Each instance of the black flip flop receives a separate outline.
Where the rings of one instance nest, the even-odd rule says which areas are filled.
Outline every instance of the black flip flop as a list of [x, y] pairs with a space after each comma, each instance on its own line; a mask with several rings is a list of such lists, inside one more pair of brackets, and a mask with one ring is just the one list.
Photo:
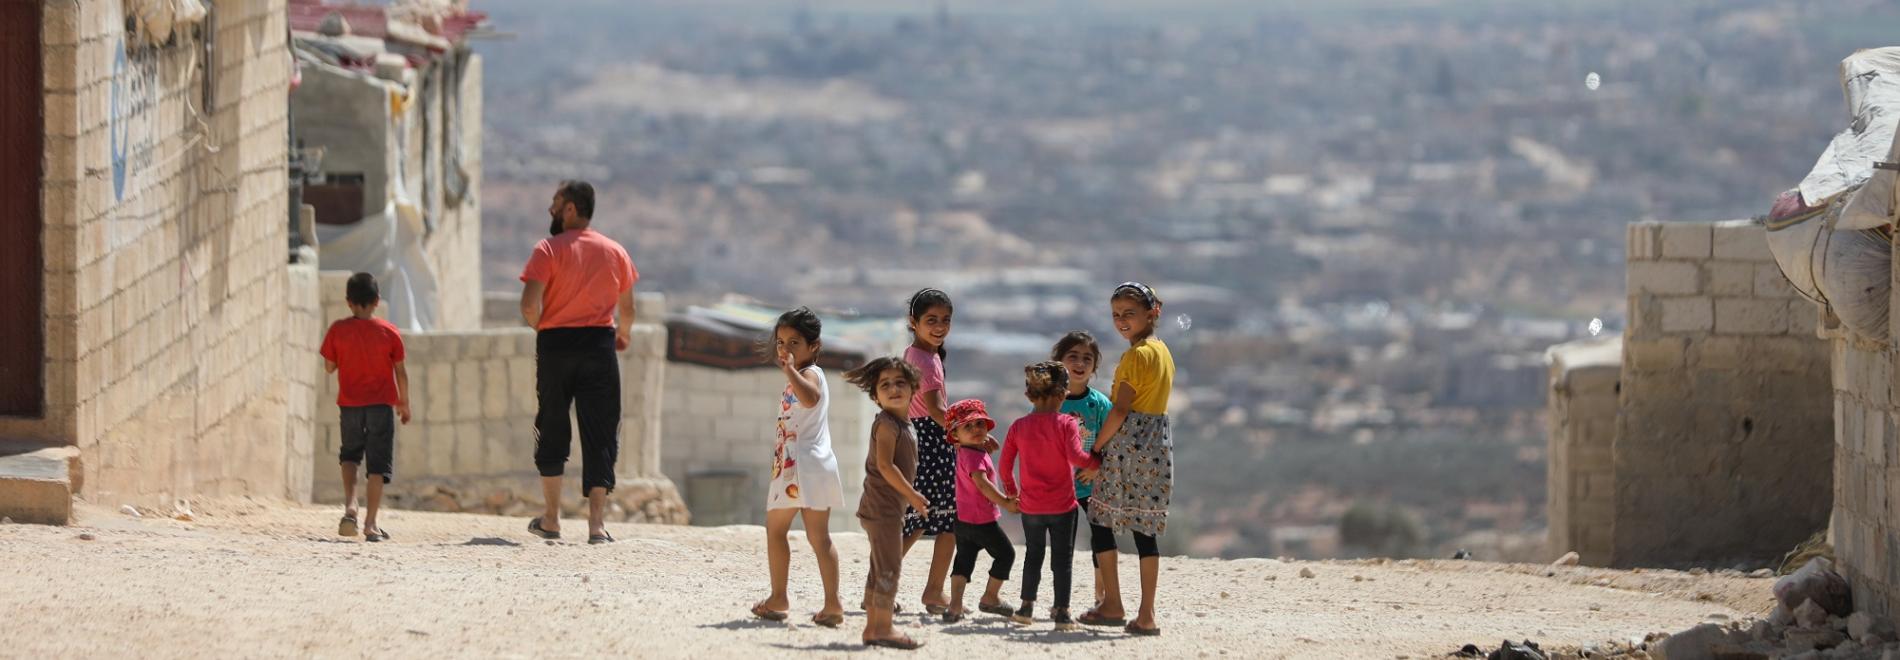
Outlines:
[[367, 530], [364, 531], [365, 541], [371, 543], [386, 541], [391, 537], [383, 530], [379, 527], [373, 531]]
[[551, 540], [559, 539], [562, 535], [557, 531], [550, 531], [546, 530], [541, 527], [542, 517], [536, 517], [531, 519], [528, 525], [528, 531], [533, 534], [541, 538]]
[[612, 543], [616, 540], [604, 530], [601, 534], [595, 535], [590, 535], [588, 542], [589, 545]]
[[355, 537], [358, 533], [358, 520], [354, 515], [346, 514], [339, 519], [338, 535], [345, 537]]
[[837, 628], [841, 626], [845, 619], [843, 613], [836, 613], [831, 615], [814, 615], [812, 622], [817, 625], [829, 628]]
[[1161, 635], [1161, 631], [1158, 627], [1154, 628], [1145, 628], [1139, 627], [1132, 623], [1128, 623], [1123, 629], [1128, 635], [1150, 637], [1157, 637]]
[[915, 650], [923, 646], [923, 643], [907, 637], [896, 639], [879, 639], [867, 640], [863, 642], [867, 647], [878, 647], [902, 650]]
[[1080, 616], [1075, 620], [1083, 625], [1105, 627], [1126, 626], [1127, 622], [1125, 618], [1111, 618], [1101, 615], [1097, 610], [1091, 609]]
[[789, 615], [788, 612], [772, 610], [765, 607], [764, 602], [762, 601], [751, 608], [751, 613], [757, 618], [774, 622], [782, 622], [788, 619]]
[[948, 624], [953, 624], [961, 622], [967, 614], [962, 612], [947, 611], [942, 614], [942, 622]]

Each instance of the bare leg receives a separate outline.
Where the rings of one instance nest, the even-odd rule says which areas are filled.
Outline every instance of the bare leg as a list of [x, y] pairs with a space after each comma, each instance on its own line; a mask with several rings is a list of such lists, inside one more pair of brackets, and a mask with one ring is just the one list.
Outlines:
[[904, 541], [903, 550], [904, 555], [907, 555], [911, 548], [917, 541], [923, 537], [923, 532], [920, 530], [905, 537]]
[[1120, 593], [1117, 561], [1119, 553], [1115, 549], [1097, 553], [1098, 563], [1098, 570], [1101, 576], [1101, 588], [1103, 596], [1097, 610], [1098, 614], [1108, 619], [1125, 618], [1125, 610]]
[[787, 536], [791, 525], [797, 514], [798, 509], [775, 509], [767, 512], [766, 529], [770, 586], [770, 594], [761, 604], [766, 609], [779, 612], [789, 610], [789, 600], [786, 592], [787, 588], [790, 554], [790, 550]]
[[549, 532], [560, 532], [560, 510], [561, 494], [563, 486], [562, 477], [558, 476], [540, 478], [546, 504], [540, 527]]
[[877, 639], [886, 639], [896, 636], [892, 623], [894, 615], [891, 609], [873, 607], [867, 610], [867, 623], [861, 638], [866, 642]]
[[935, 605], [942, 606], [948, 604], [944, 591], [945, 581], [954, 558], [956, 547], [956, 539], [952, 532], [939, 533], [935, 538], [932, 560], [922, 598], [923, 604], [927, 606]]
[[355, 492], [356, 486], [356, 476], [359, 467], [359, 463], [341, 463], [340, 467], [345, 501], [345, 515], [354, 517], [357, 512]]
[[589, 516], [588, 523], [590, 536], [604, 534], [604, 514], [607, 501], [607, 489], [603, 487], [595, 487], [588, 490]]
[[970, 578], [959, 576], [951, 576], [950, 581], [950, 589], [951, 593], [949, 602], [950, 614], [960, 616], [965, 613], [964, 600], [964, 590]]
[[366, 537], [370, 531], [381, 531], [378, 521], [379, 510], [385, 484], [383, 475], [366, 475], [367, 485], [367, 513], [364, 519], [362, 528]]
[[1159, 569], [1159, 557], [1144, 557], [1139, 560], [1140, 565], [1141, 599], [1139, 613], [1133, 624], [1142, 628], [1152, 628], [1156, 627], [1154, 608]]
[[1005, 582], [992, 577], [989, 580], [987, 588], [985, 593], [979, 601], [979, 605], [997, 605], [1001, 603], [1000, 591]]
[[[808, 540], [817, 559], [825, 594], [825, 603], [818, 615], [843, 614], [843, 608], [839, 596], [839, 560], [837, 551], [830, 538], [828, 526], [829, 510], [804, 509], [802, 515]], [[782, 593], [784, 582], [781, 578], [776, 587]], [[787, 543], [786, 556], [789, 564], [789, 544]]]

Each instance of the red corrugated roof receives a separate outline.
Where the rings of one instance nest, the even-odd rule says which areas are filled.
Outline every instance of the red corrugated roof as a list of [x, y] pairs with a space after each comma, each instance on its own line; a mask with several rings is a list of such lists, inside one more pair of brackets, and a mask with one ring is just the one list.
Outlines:
[[[388, 38], [388, 18], [385, 6], [375, 5], [331, 3], [324, 0], [288, 0], [287, 7], [288, 22], [293, 31], [317, 32], [325, 16], [333, 12], [342, 16], [355, 36], [382, 39]], [[460, 42], [465, 34], [485, 22], [488, 17], [484, 12], [467, 11], [443, 17], [438, 35], [453, 43]]]

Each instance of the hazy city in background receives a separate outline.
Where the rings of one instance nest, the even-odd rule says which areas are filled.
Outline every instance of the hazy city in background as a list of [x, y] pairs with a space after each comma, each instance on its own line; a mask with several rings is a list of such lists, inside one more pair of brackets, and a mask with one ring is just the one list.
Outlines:
[[512, 40], [486, 41], [485, 287], [510, 290], [528, 247], [546, 232], [546, 201], [556, 179], [586, 177], [601, 190], [597, 226], [629, 246], [648, 290], [664, 291], [674, 307], [738, 295], [766, 304], [895, 317], [911, 290], [940, 285], [958, 304], [947, 369], [953, 397], [982, 396], [1003, 416], [1022, 413], [1018, 370], [1071, 328], [1095, 331], [1110, 363], [1124, 346], [1107, 324], [1107, 292], [1129, 278], [1153, 283], [1168, 301], [1162, 334], [1178, 358], [1175, 509], [1164, 551], [1202, 556], [1430, 556], [1470, 547], [1487, 559], [1529, 559], [1544, 530], [1544, 348], [1623, 326], [1623, 227], [1630, 221], [1746, 218], [1764, 213], [1775, 194], [1794, 185], [1844, 119], [1837, 61], [1900, 35], [1900, 9], [1886, 3], [1757, 1], [1347, 2], [851, 2], [598, 0], [477, 3]]

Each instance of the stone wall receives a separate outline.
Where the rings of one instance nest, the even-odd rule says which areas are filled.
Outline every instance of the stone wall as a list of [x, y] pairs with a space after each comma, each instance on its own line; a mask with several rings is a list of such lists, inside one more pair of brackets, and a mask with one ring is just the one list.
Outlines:
[[1550, 349], [1550, 380], [1547, 411], [1548, 436], [1547, 517], [1549, 522], [1547, 548], [1552, 556], [1575, 550], [1586, 565], [1607, 565], [1611, 557], [1611, 531], [1614, 518], [1614, 481], [1613, 448], [1621, 363], [1621, 337], [1572, 342]]
[[1793, 294], [1768, 252], [1763, 228], [1747, 222], [1717, 223], [1637, 223], [1628, 229], [1629, 329], [1626, 333], [1614, 455], [1615, 504], [1611, 564], [1621, 566], [1719, 562], [1777, 557], [1825, 525], [1832, 488], [1829, 451], [1822, 442], [1833, 434], [1827, 344], [1816, 337], [1816, 307]]
[[[404, 335], [412, 420], [397, 429], [393, 482], [385, 492], [389, 507], [478, 512], [514, 515], [538, 509], [543, 503], [533, 459], [533, 421], [537, 411], [533, 330], [523, 327], [465, 332], [412, 333]], [[674, 486], [660, 472], [660, 418], [665, 340], [664, 327], [642, 322], [633, 328], [633, 346], [619, 354], [622, 382], [621, 442], [611, 520], [683, 523], [689, 518]], [[336, 377], [320, 371], [322, 386], [317, 396], [317, 447], [309, 467], [316, 502], [341, 503], [342, 497], [337, 457], [340, 447]], [[323, 328], [349, 313], [342, 294], [349, 273], [326, 271], [321, 275]], [[570, 513], [580, 512], [578, 435], [566, 474], [570, 493], [562, 501]]]
[[1900, 611], [1900, 529], [1894, 521], [1900, 507], [1900, 444], [1896, 439], [1897, 418], [1894, 398], [1895, 352], [1892, 347], [1856, 341], [1842, 333], [1832, 333], [1836, 426], [1833, 468], [1836, 474], [1830, 535], [1839, 569], [1852, 583], [1857, 609], [1867, 609], [1891, 617]]
[[[79, 446], [88, 492], [99, 501], [160, 504], [189, 495], [295, 495], [286, 464], [286, 364], [280, 344], [286, 318], [286, 97], [288, 74], [283, 1], [215, 1], [214, 59], [203, 61], [202, 41], [188, 29], [156, 49], [128, 32], [119, 2], [46, 2], [43, 27], [45, 91], [44, 257], [46, 266], [47, 412], [45, 419], [0, 421], [0, 432]], [[208, 86], [200, 70], [215, 72]]]
[[[666, 401], [664, 407], [667, 447], [662, 460], [663, 472], [683, 489], [696, 524], [762, 524], [777, 430], [778, 397], [787, 384], [777, 369], [761, 368], [734, 371], [683, 363], [670, 363], [665, 376]], [[827, 370], [829, 428], [846, 496], [843, 509], [832, 513], [829, 524], [833, 530], [856, 529], [855, 514], [864, 476], [863, 467], [875, 405], [864, 393], [847, 383], [838, 370]]]

